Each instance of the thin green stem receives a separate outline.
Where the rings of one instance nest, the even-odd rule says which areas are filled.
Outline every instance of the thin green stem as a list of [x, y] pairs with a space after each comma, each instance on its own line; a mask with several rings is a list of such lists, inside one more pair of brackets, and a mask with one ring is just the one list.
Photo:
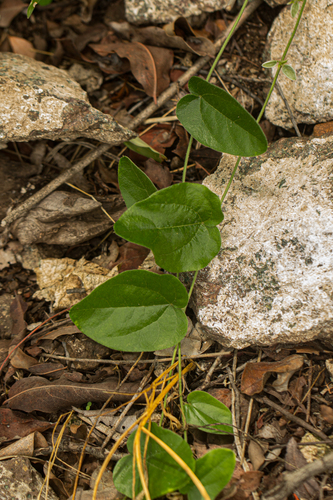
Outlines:
[[225, 49], [234, 33], [242, 15], [244, 11], [249, 0], [245, 0], [243, 5], [237, 17], [233, 27], [224, 42], [213, 63], [210, 69], [206, 78], [206, 80], [208, 83], [210, 79], [213, 72], [215, 68]]
[[189, 301], [193, 290], [196, 279], [198, 274], [198, 270], [196, 270], [194, 276], [188, 293], [188, 301]]
[[189, 142], [188, 145], [184, 162], [184, 166], [182, 178], [182, 182], [183, 184], [186, 180], [186, 176], [188, 161], [192, 145], [193, 141], [193, 136], [190, 136]]
[[184, 431], [184, 439], [187, 443], [187, 437], [186, 420], [184, 410], [184, 405], [182, 391], [182, 378], [181, 371], [182, 373], [181, 364], [181, 347], [179, 342], [178, 347], [178, 362], [179, 388], [179, 393], [180, 405], [182, 420]]
[[232, 183], [232, 182], [237, 170], [242, 157], [240, 156], [239, 156], [236, 161], [235, 165], [230, 178], [222, 196], [221, 200], [221, 204], [222, 204], [227, 194]]
[[[171, 367], [174, 363], [178, 348], [178, 345], [176, 345], [174, 349], [171, 363]], [[160, 419], [159, 426], [161, 427], [163, 420], [164, 416], [164, 412], [162, 408], [161, 418]], [[163, 404], [163, 408], [165, 408], [167, 401], [168, 393], [167, 393], [164, 398]], [[170, 370], [168, 376], [169, 377], [171, 376], [172, 372], [172, 370]]]
[[[261, 110], [256, 121], [259, 123], [264, 113], [266, 107], [273, 91], [278, 78], [280, 72], [286, 59], [287, 54], [293, 39], [295, 35], [305, 7], [307, 0], [303, 0], [301, 8], [292, 33], [289, 39], [281, 59], [278, 63], [277, 71], [276, 72], [269, 91], [266, 98]], [[222, 204], [228, 192], [232, 182], [237, 170], [242, 157], [240, 155], [237, 159], [232, 173], [221, 199], [221, 204]]]

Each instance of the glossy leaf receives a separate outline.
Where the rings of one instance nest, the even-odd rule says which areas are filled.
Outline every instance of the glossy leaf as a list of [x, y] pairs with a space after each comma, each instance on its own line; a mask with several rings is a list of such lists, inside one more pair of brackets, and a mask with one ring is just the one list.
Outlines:
[[161, 162], [166, 159], [166, 156], [156, 150], [150, 146], [144, 141], [139, 137], [136, 137], [123, 143], [131, 150], [148, 158], [152, 158], [158, 162], [162, 163]]
[[177, 278], [171, 275], [160, 275], [144, 270], [131, 270], [122, 273], [107, 281], [95, 289], [87, 297], [71, 308], [70, 315], [72, 320], [84, 334], [101, 344], [116, 350], [141, 352], [162, 349], [173, 346], [182, 340], [187, 330], [187, 318], [182, 309], [187, 305], [188, 296], [185, 288]]
[[[189, 484], [190, 480], [187, 474], [160, 445], [150, 438], [147, 449], [146, 458], [149, 491], [152, 499], [163, 496]], [[113, 471], [113, 478], [116, 489], [128, 497], [132, 499], [133, 454], [133, 444], [135, 432], [129, 437], [127, 445], [130, 455], [124, 457], [118, 461]], [[188, 465], [192, 471], [195, 467], [195, 462], [189, 445], [178, 435], [168, 430], [162, 428], [153, 422], [151, 428], [151, 432], [164, 442]], [[139, 494], [142, 488], [137, 468], [136, 467], [135, 490], [135, 496]], [[144, 455], [144, 447], [146, 436], [143, 432], [141, 438], [141, 451], [143, 457]]]
[[144, 172], [143, 172], [127, 157], [122, 157], [120, 160], [118, 170], [118, 177], [119, 187], [127, 208], [140, 201], [144, 200], [152, 194], [157, 191], [154, 185]]
[[[184, 411], [187, 423], [194, 426], [198, 426], [203, 431], [209, 433], [220, 434], [233, 433], [232, 422], [232, 416], [230, 410], [225, 405], [209, 394], [203, 391], [193, 391], [187, 398], [187, 402], [184, 406]], [[220, 423], [223, 425], [211, 425]]]
[[150, 248], [153, 251], [157, 265], [173, 273], [197, 270], [206, 266], [220, 250], [221, 241], [220, 233], [216, 225], [223, 221], [223, 216], [219, 198], [206, 187], [198, 184], [183, 183], [171, 186], [155, 193], [145, 200], [135, 204], [121, 216], [114, 226], [115, 233], [131, 242]]
[[[208, 452], [201, 458], [196, 461], [195, 474], [202, 483], [211, 499], [212, 500], [217, 496], [228, 483], [232, 477], [236, 462], [235, 455], [231, 450], [224, 448], [219, 448]], [[188, 500], [203, 500], [202, 496], [191, 480], [191, 483], [184, 488], [181, 488], [181, 494], [188, 494]]]
[[296, 74], [294, 70], [290, 65], [286, 64], [285, 63], [282, 67], [282, 71], [286, 77], [293, 81], [297, 80], [296, 79]]
[[189, 133], [202, 144], [216, 150], [234, 155], [247, 156], [256, 156], [265, 152], [267, 148], [267, 140], [261, 128], [256, 121], [228, 92], [197, 77], [191, 77], [188, 86], [191, 94], [184, 97], [177, 104], [177, 117]]

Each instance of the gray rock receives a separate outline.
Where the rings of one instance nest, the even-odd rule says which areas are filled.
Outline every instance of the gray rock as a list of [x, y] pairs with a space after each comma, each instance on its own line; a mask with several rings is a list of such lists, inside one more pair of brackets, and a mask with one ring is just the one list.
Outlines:
[[129, 22], [135, 24], [161, 24], [171, 22], [180, 17], [198, 16], [203, 12], [213, 12], [226, 7], [235, 2], [232, 0], [184, 0], [180, 3], [179, 0], [125, 0], [125, 5], [126, 17]]
[[[333, 119], [333, 82], [332, 78], [333, 66], [333, 13], [331, 0], [310, 0], [306, 6], [296, 34], [287, 56], [288, 62], [296, 70], [297, 79], [294, 83], [283, 75], [278, 79], [280, 84], [297, 122], [310, 124], [328, 121]], [[282, 10], [275, 20], [268, 35], [264, 60], [277, 60], [281, 58], [287, 42], [295, 24], [295, 19], [291, 18], [290, 5]], [[266, 112], [266, 118], [275, 125], [291, 129], [292, 125], [289, 115], [281, 98], [275, 90], [269, 102]], [[269, 71], [274, 75], [276, 71], [276, 67]]]
[[[0, 461], [0, 484], [1, 500], [19, 500], [36, 499], [43, 485], [43, 481], [41, 475], [31, 466], [30, 462], [27, 458], [17, 457], [10, 460]], [[58, 498], [50, 487], [49, 487], [47, 498], [49, 500], [58, 500]], [[43, 492], [40, 496], [41, 500], [46, 500], [45, 487], [44, 487]]]
[[[278, 141], [261, 157], [243, 159], [223, 206], [225, 218], [221, 225], [222, 247], [220, 252], [206, 268], [199, 273], [193, 296], [193, 305], [198, 319], [210, 337], [227, 346], [242, 348], [251, 345], [262, 346], [283, 343], [295, 344], [318, 339], [328, 342], [333, 341], [333, 199], [332, 194], [333, 172], [333, 136], [308, 140], [291, 138]], [[228, 180], [236, 158], [225, 154], [220, 168], [205, 180], [204, 184], [217, 194], [221, 195]]]
[[4, 143], [11, 141], [26, 141], [39, 139], [64, 140], [71, 140], [81, 136], [107, 143], [119, 144], [130, 139], [137, 134], [119, 125], [112, 117], [97, 110], [90, 105], [87, 96], [78, 83], [71, 79], [67, 72], [56, 68], [22, 55], [2, 52], [0, 56], [0, 141]]

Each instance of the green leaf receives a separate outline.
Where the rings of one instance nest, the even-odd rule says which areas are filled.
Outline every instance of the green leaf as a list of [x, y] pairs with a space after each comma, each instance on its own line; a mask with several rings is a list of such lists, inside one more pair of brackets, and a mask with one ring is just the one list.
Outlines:
[[155, 193], [143, 201], [137, 203], [127, 210], [114, 225], [114, 229], [117, 234], [131, 242], [150, 248], [155, 256], [156, 263], [166, 270], [173, 273], [198, 270], [205, 267], [220, 250], [221, 242], [220, 232], [216, 226], [224, 219], [219, 198], [206, 187], [198, 184], [183, 183], [171, 186]]
[[128, 157], [122, 157], [120, 160], [118, 170], [118, 177], [119, 187], [127, 208], [128, 208], [134, 204], [147, 198], [157, 190], [152, 182], [145, 173], [140, 170]]
[[27, 10], [27, 18], [29, 19], [33, 12], [35, 7], [38, 5], [38, 0], [31, 0]]
[[177, 104], [177, 117], [189, 133], [202, 144], [216, 150], [234, 155], [247, 156], [256, 156], [265, 152], [267, 148], [267, 140], [261, 128], [253, 117], [226, 91], [209, 83], [198, 77], [191, 77], [188, 86], [191, 94], [184, 97]]
[[188, 324], [186, 316], [182, 309], [187, 306], [188, 296], [185, 288], [177, 278], [171, 275], [160, 275], [144, 270], [131, 270], [122, 273], [107, 281], [92, 291], [90, 295], [71, 308], [70, 315], [72, 320], [84, 334], [97, 342], [110, 348], [122, 351], [133, 351], [137, 352], [158, 350], [173, 346], [182, 340], [186, 334]]
[[[191, 425], [198, 426], [203, 432], [218, 434], [233, 434], [232, 421], [232, 416], [230, 410], [225, 405], [209, 394], [203, 391], [193, 391], [187, 398], [187, 402], [184, 406], [184, 411], [187, 423]], [[210, 425], [218, 423], [224, 424], [228, 425]]]
[[267, 68], [272, 68], [279, 62], [276, 60], [272, 60], [268, 61], [262, 64], [262, 67]]
[[293, 2], [291, 8], [291, 14], [292, 18], [296, 17], [297, 14], [299, 9], [299, 4], [298, 0], [297, 0]]
[[[187, 485], [190, 481], [189, 477], [183, 470], [160, 445], [150, 438], [147, 449], [146, 460], [149, 490], [152, 499], [163, 496]], [[127, 497], [132, 498], [133, 454], [132, 456], [135, 432], [129, 437], [127, 445], [130, 455], [123, 458], [118, 461], [113, 471], [113, 478], [116, 489]], [[151, 432], [165, 443], [188, 465], [192, 471], [195, 467], [195, 462], [189, 445], [179, 436], [171, 431], [162, 428], [153, 422], [151, 425]], [[141, 492], [142, 488], [137, 468], [136, 467], [135, 490], [135, 496]], [[143, 457], [144, 455], [144, 447], [146, 436], [143, 432], [141, 438], [141, 451]]]
[[161, 163], [163, 160], [168, 159], [163, 154], [157, 151], [151, 147], [144, 141], [139, 137], [135, 137], [129, 141], [124, 142], [124, 143], [129, 149], [134, 151], [139, 154], [146, 157], [151, 158]]
[[290, 79], [291, 80], [295, 81], [296, 79], [296, 74], [294, 70], [290, 65], [286, 64], [285, 63], [282, 67], [282, 71], [286, 77]]
[[[231, 450], [224, 448], [219, 448], [208, 452], [201, 458], [196, 461], [195, 474], [202, 483], [211, 499], [212, 500], [217, 496], [228, 483], [232, 477], [236, 462], [235, 455]], [[191, 483], [185, 487], [181, 489], [181, 494], [188, 494], [188, 500], [204, 500], [194, 483], [191, 480]]]

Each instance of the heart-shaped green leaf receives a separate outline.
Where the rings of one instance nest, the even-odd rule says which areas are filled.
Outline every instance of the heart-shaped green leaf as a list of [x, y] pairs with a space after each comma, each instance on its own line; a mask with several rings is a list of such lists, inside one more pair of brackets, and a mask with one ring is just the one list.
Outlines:
[[171, 275], [159, 275], [145, 270], [130, 270], [122, 273], [104, 283], [92, 291], [90, 295], [71, 308], [70, 315], [72, 320], [84, 334], [101, 344], [116, 350], [141, 352], [167, 348], [173, 346], [182, 340], [186, 334], [188, 324], [186, 316], [182, 309], [187, 306], [188, 296], [185, 288], [177, 278]]
[[[200, 430], [208, 433], [221, 434], [233, 434], [232, 421], [232, 416], [230, 410], [225, 405], [209, 394], [203, 391], [194, 391], [188, 395], [187, 402], [184, 406], [184, 411], [187, 423], [191, 425], [198, 426]], [[227, 424], [225, 425], [211, 425], [216, 423]]]
[[127, 208], [140, 201], [144, 200], [152, 194], [157, 191], [154, 185], [144, 172], [143, 172], [127, 157], [122, 157], [120, 160], [118, 170], [118, 177], [119, 187]]
[[[163, 496], [178, 489], [190, 484], [190, 480], [187, 474], [183, 470], [160, 445], [150, 438], [149, 441], [146, 454], [146, 461], [149, 491], [152, 499]], [[114, 484], [118, 491], [132, 499], [133, 465], [133, 444], [135, 432], [129, 437], [127, 445], [130, 455], [119, 460], [114, 468], [113, 475]], [[188, 465], [192, 471], [195, 467], [195, 462], [189, 445], [178, 435], [168, 430], [162, 428], [153, 422], [151, 425], [151, 432], [165, 443]], [[135, 496], [139, 494], [142, 488], [137, 468], [136, 467], [135, 490]], [[142, 432], [141, 439], [141, 451], [143, 457], [146, 438], [146, 435]]]
[[159, 152], [154, 149], [139, 137], [136, 137], [123, 143], [131, 150], [148, 158], [152, 158], [156, 161], [161, 163], [162, 161], [166, 159], [166, 156]]
[[267, 140], [261, 128], [256, 121], [232, 96], [222, 89], [211, 84], [198, 77], [191, 77], [188, 86], [191, 94], [184, 97], [177, 104], [177, 117], [189, 133], [202, 144], [215, 150], [234, 155], [245, 156], [256, 156], [265, 152], [267, 148]]
[[168, 187], [153, 194], [148, 198], [135, 204], [121, 216], [114, 226], [115, 233], [131, 242], [150, 248], [153, 252], [157, 264], [168, 271], [173, 273], [198, 270], [205, 267], [219, 251], [221, 243], [220, 233], [216, 225], [223, 221], [223, 217], [219, 198], [206, 187], [198, 184], [183, 183]]
[[[231, 450], [224, 448], [219, 448], [208, 452], [201, 458], [196, 461], [195, 474], [202, 483], [211, 499], [212, 500], [218, 495], [231, 479], [235, 466], [235, 455]], [[191, 483], [184, 488], [181, 488], [181, 494], [188, 494], [188, 500], [203, 500], [202, 496], [191, 480]]]

